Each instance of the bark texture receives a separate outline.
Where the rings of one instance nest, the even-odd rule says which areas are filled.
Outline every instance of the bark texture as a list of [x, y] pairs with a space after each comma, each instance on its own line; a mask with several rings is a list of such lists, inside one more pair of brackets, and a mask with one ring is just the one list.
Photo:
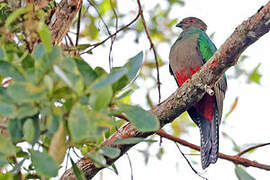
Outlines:
[[[193, 75], [192, 78], [185, 83], [174, 93], [168, 98], [160, 104], [154, 107], [150, 112], [158, 118], [162, 127], [166, 124], [171, 122], [182, 113], [192, 106], [195, 102], [199, 101], [204, 94], [206, 85], [212, 87], [228, 68], [237, 63], [238, 58], [245, 49], [270, 30], [270, 1], [265, 6], [259, 9], [258, 12], [238, 26], [232, 34], [206, 64], [202, 67], [200, 71]], [[131, 137], [146, 137], [156, 132], [147, 133], [143, 133], [136, 130], [132, 125], [128, 123], [121, 128], [112, 136], [104, 142], [106, 144], [114, 141], [117, 139], [123, 139]], [[83, 158], [77, 162], [77, 165], [82, 171], [88, 180], [94, 177], [101, 168], [97, 168], [88, 158]], [[121, 149], [121, 155], [118, 157], [113, 159], [107, 158], [107, 163], [111, 164], [114, 162], [126, 152], [134, 145], [120, 145], [117, 147]], [[61, 179], [76, 179], [71, 168], [62, 175]]]
[[55, 12], [50, 21], [49, 26], [49, 27], [51, 31], [52, 41], [54, 45], [59, 45], [64, 37], [67, 33], [71, 26], [72, 22], [80, 8], [82, 4], [82, 0], [62, 0], [58, 5]]

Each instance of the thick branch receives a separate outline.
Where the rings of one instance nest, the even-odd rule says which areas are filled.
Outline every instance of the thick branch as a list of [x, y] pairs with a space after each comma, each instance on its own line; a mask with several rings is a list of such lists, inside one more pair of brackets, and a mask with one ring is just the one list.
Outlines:
[[51, 19], [49, 26], [49, 27], [51, 31], [52, 40], [53, 44], [57, 45], [61, 43], [62, 40], [70, 28], [71, 25], [73, 20], [81, 6], [82, 2], [82, 0], [62, 0], [58, 5], [54, 14]]
[[[191, 79], [185, 83], [174, 93], [162, 103], [154, 107], [150, 112], [154, 114], [160, 121], [161, 127], [168, 123], [172, 122], [178, 116], [189, 108], [203, 96], [205, 92], [205, 85], [212, 87], [223, 74], [225, 71], [236, 63], [241, 53], [249, 46], [270, 30], [270, 1], [263, 7], [257, 13], [237, 27], [233, 33], [213, 56], [201, 69], [200, 71], [193, 75]], [[130, 124], [126, 124], [121, 128], [107, 140], [103, 143], [109, 143], [114, 141], [117, 139], [122, 139], [132, 137], [146, 137], [156, 132], [144, 133], [138, 131]], [[77, 162], [78, 167], [82, 170], [86, 177], [90, 180], [101, 168], [96, 168], [90, 159], [83, 158]], [[107, 159], [107, 163], [111, 164], [117, 160], [120, 156], [130, 149], [134, 145], [120, 145], [121, 154], [118, 158], [112, 159]], [[74, 175], [71, 169], [68, 169], [60, 179], [75, 179]]]

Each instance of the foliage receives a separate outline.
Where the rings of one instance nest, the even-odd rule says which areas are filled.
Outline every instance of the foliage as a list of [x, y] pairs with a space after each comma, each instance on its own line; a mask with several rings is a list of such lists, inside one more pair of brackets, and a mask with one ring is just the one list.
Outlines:
[[[24, 168], [26, 177], [31, 178], [35, 169], [37, 176], [53, 177], [57, 175], [59, 166], [63, 160], [67, 149], [75, 147], [82, 150], [83, 155], [87, 153], [89, 148], [96, 148], [96, 152], [87, 155], [99, 166], [107, 166], [104, 156], [112, 158], [119, 156], [120, 151], [117, 147], [103, 146], [104, 137], [110, 136], [123, 122], [113, 117], [120, 113], [125, 113], [139, 130], [146, 131], [156, 131], [159, 127], [159, 122], [153, 115], [137, 106], [129, 105], [122, 105], [123, 99], [131, 95], [133, 87], [132, 83], [137, 75], [143, 63], [143, 51], [129, 59], [123, 67], [114, 67], [109, 74], [101, 67], [93, 68], [80, 57], [70, 56], [64, 52], [57, 46], [52, 46], [49, 30], [44, 21], [45, 17], [37, 19], [34, 23], [41, 24], [38, 30], [33, 30], [31, 35], [39, 36], [42, 43], [35, 47], [32, 53], [26, 51], [27, 45], [19, 43], [15, 40], [1, 36], [0, 59], [0, 78], [2, 86], [0, 90], [0, 119], [8, 118], [7, 136], [0, 136], [0, 157], [1, 167], [11, 166], [10, 173], [16, 173], [15, 168], [21, 168], [26, 159], [31, 159], [31, 165]], [[20, 16], [34, 18], [39, 13], [44, 14], [43, 10], [34, 15], [30, 10], [32, 6], [23, 7], [11, 12], [4, 9], [10, 7], [2, 2], [2, 11], [9, 13], [5, 22], [5, 33], [20, 33], [16, 26], [26, 26], [26, 21], [21, 21]], [[144, 139], [128, 140], [119, 143], [133, 143], [144, 141]], [[73, 162], [73, 167], [79, 179], [83, 178]], [[22, 157], [20, 162], [13, 161], [11, 157]], [[30, 148], [24, 148], [18, 143], [28, 143]], [[129, 90], [129, 94], [124, 95]]]

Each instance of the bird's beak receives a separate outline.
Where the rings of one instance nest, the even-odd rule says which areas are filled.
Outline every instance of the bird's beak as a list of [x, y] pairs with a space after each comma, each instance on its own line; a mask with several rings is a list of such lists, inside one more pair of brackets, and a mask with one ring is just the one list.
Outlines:
[[183, 22], [178, 22], [180, 23], [176, 24], [176, 28], [177, 27], [181, 28], [183, 24], [181, 23]]

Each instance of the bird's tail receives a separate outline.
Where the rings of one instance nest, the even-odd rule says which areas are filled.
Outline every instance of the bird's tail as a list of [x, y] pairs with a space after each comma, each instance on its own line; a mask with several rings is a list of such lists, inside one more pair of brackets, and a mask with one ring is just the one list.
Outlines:
[[206, 118], [201, 118], [203, 119], [199, 124], [201, 140], [201, 159], [202, 167], [203, 169], [207, 168], [210, 164], [210, 163], [214, 163], [213, 164], [217, 161], [218, 157], [218, 147], [219, 143], [218, 136], [218, 126], [214, 127], [215, 126], [213, 122], [210, 122], [205, 119]]
[[[196, 111], [193, 107], [188, 112], [191, 117], [195, 123], [196, 123], [200, 130], [201, 142], [201, 150], [200, 148], [201, 160], [202, 168], [204, 169], [208, 167], [211, 163], [213, 164], [217, 162], [218, 157], [219, 139], [219, 129], [218, 119], [213, 119], [218, 117], [213, 117], [213, 118], [212, 122], [210, 122], [206, 119], [198, 114], [199, 113], [194, 113], [194, 109]], [[216, 116], [216, 113], [213, 115]]]

